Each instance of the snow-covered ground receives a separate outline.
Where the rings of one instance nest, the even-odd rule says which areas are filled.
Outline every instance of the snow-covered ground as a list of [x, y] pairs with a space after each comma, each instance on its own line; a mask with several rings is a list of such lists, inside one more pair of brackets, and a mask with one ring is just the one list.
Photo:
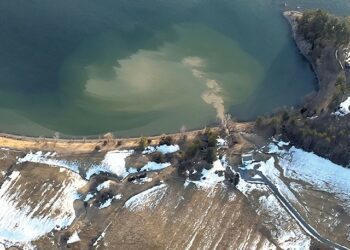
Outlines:
[[348, 49], [345, 49], [344, 53], [345, 55], [345, 64], [346, 62], [349, 66], [350, 64], [350, 48], [346, 48]]
[[122, 195], [120, 194], [118, 194], [108, 199], [103, 203], [100, 205], [99, 209], [101, 209], [109, 207], [112, 203], [113, 200], [118, 200], [122, 198]]
[[[275, 141], [268, 146], [268, 153], [274, 154], [277, 158], [277, 164], [283, 172], [283, 176], [293, 180], [302, 181], [312, 187], [313, 189], [327, 192], [335, 195], [339, 199], [343, 201], [341, 204], [346, 205], [350, 210], [350, 169], [336, 164], [311, 152], [307, 152], [294, 146], [290, 147], [280, 142]], [[261, 164], [259, 170], [277, 186], [282, 194], [290, 201], [294, 201], [295, 197], [290, 190], [297, 192], [301, 192], [303, 189], [300, 184], [293, 182], [291, 183], [290, 188], [280, 180], [281, 174], [274, 164]]]
[[131, 183], [136, 184], [142, 184], [152, 182], [153, 179], [147, 176], [144, 178], [138, 178], [136, 179]]
[[101, 164], [91, 167], [86, 173], [86, 179], [90, 179], [92, 175], [102, 173], [100, 172], [105, 172], [115, 174], [118, 176], [123, 177], [127, 176], [129, 174], [127, 171], [125, 164], [125, 159], [129, 156], [133, 154], [135, 152], [132, 150], [115, 150], [107, 153], [104, 158]]
[[[26, 180], [18, 171], [14, 171], [2, 185], [0, 189], [0, 243], [7, 245], [17, 244], [21, 245], [38, 238], [46, 234], [55, 228], [58, 229], [67, 227], [71, 224], [75, 217], [75, 211], [73, 205], [74, 200], [79, 198], [76, 191], [87, 183], [78, 174], [65, 170], [66, 178], [59, 186], [59, 189], [55, 189], [48, 183], [43, 185], [37, 190], [31, 190], [21, 187], [21, 185], [26, 185]], [[39, 195], [39, 200], [30, 200], [23, 197]], [[23, 199], [26, 202], [23, 204]]]
[[[198, 188], [206, 189], [210, 189], [214, 188], [217, 184], [221, 183], [225, 180], [225, 176], [223, 172], [224, 171], [225, 171], [228, 164], [226, 157], [224, 154], [221, 158], [217, 156], [218, 159], [214, 162], [213, 163], [212, 168], [208, 170], [207, 169], [203, 169], [201, 173], [201, 179], [197, 181], [191, 180], [187, 178], [184, 185], [186, 187], [191, 183], [195, 184]], [[217, 139], [217, 146], [220, 147], [226, 146], [227, 144], [226, 140], [223, 139], [219, 137]]]
[[268, 192], [268, 187], [267, 189], [266, 185], [257, 183], [249, 183], [242, 179], [241, 178], [237, 186], [236, 187], [239, 191], [243, 193], [246, 197], [249, 197], [250, 194], [255, 191], [264, 192]]
[[152, 162], [148, 162], [145, 166], [140, 169], [140, 172], [147, 171], [152, 171], [161, 170], [170, 166], [172, 164], [168, 163], [160, 163]]
[[39, 151], [35, 153], [31, 152], [27, 154], [22, 158], [18, 158], [17, 160], [17, 164], [27, 162], [40, 163], [45, 164], [51, 166], [55, 166], [65, 168], [70, 170], [76, 173], [79, 173], [79, 165], [77, 162], [73, 162], [64, 160], [60, 160], [53, 158], [57, 155], [54, 153], [49, 152], [44, 154], [43, 152]]
[[72, 244], [80, 241], [80, 239], [78, 233], [75, 231], [69, 238], [67, 242], [67, 244]]
[[[133, 150], [123, 151], [116, 150], [114, 151], [108, 152], [102, 162], [102, 164], [91, 167], [86, 173], [86, 179], [90, 179], [92, 175], [97, 174], [104, 172], [115, 174], [120, 177], [124, 178], [133, 173], [137, 173], [139, 171], [135, 168], [131, 167], [127, 169], [125, 159], [133, 154]], [[139, 172], [148, 171], [152, 171], [161, 170], [172, 165], [169, 163], [161, 163], [149, 162], [141, 168]]]
[[95, 195], [91, 193], [88, 193], [85, 198], [84, 201], [85, 202], [86, 202], [93, 198]]
[[217, 140], [217, 145], [220, 149], [220, 147], [224, 147], [227, 146], [227, 141], [224, 139], [220, 137], [218, 137]]
[[290, 142], [285, 142], [280, 140], [276, 140], [274, 137], [272, 140], [273, 142], [268, 145], [267, 148], [267, 153], [272, 154], [279, 153], [283, 153], [285, 147], [290, 145]]
[[[138, 172], [138, 170], [134, 168], [130, 167], [127, 170], [126, 162], [126, 158], [132, 155], [135, 152], [132, 150], [116, 150], [107, 152], [104, 158], [100, 164], [96, 164], [90, 167], [86, 172], [85, 179], [89, 180], [93, 175], [102, 173], [102, 172], [114, 174], [120, 177], [124, 178], [130, 174]], [[56, 167], [64, 168], [79, 174], [81, 167], [79, 163], [55, 158], [56, 154], [48, 152], [44, 154], [44, 153], [40, 151], [35, 153], [30, 152], [22, 158], [17, 158], [17, 164], [28, 162], [45, 164], [49, 166]], [[140, 169], [140, 172], [147, 171], [152, 171], [161, 170], [170, 166], [170, 163], [162, 163], [148, 162], [145, 166]], [[171, 153], [175, 152], [179, 149], [178, 145], [173, 145], [169, 146], [164, 145], [151, 149], [164, 153]]]
[[[308, 189], [313, 189], [328, 193], [339, 200], [339, 204], [345, 208], [349, 213], [350, 209], [350, 170], [334, 163], [311, 152], [307, 152], [303, 150], [289, 145], [289, 142], [274, 141], [261, 151], [271, 154], [271, 158], [264, 162], [255, 163], [247, 166], [248, 169], [257, 169], [273, 183], [279, 190], [282, 195], [295, 206], [299, 209], [303, 209], [305, 212], [309, 212], [309, 208], [304, 204], [303, 206], [295, 195], [297, 193], [304, 192]], [[241, 179], [237, 187], [240, 190], [249, 198], [254, 191], [264, 192], [262, 186], [252, 183], [248, 183]], [[339, 213], [332, 209], [332, 215], [327, 217], [327, 212], [325, 215], [327, 226], [336, 227], [340, 222], [338, 218]], [[279, 209], [268, 204], [266, 211], [271, 214], [273, 218], [280, 218], [281, 223], [274, 223], [282, 227], [284, 220], [278, 215], [273, 213]], [[268, 197], [267, 195], [264, 199], [260, 197], [259, 203], [269, 203], [274, 197]], [[281, 244], [282, 248], [293, 248], [293, 245], [289, 245]], [[304, 238], [298, 233], [294, 232], [294, 238]], [[288, 236], [276, 235], [276, 239], [282, 239]], [[301, 239], [300, 243], [302, 247], [298, 249], [305, 249]], [[309, 245], [308, 241], [305, 241], [306, 246]], [[292, 233], [289, 229], [284, 231]], [[330, 224], [329, 220], [335, 222]], [[290, 182], [290, 185], [285, 184]]]
[[[272, 156], [270, 159], [265, 162], [260, 162], [251, 164], [246, 167], [248, 169], [252, 169], [258, 165], [261, 166], [257, 169], [260, 171], [276, 186], [282, 195], [290, 201], [294, 203], [298, 203], [298, 201], [294, 194], [293, 194], [289, 188], [280, 178], [281, 178], [281, 174], [279, 170], [275, 167], [275, 160]], [[279, 144], [282, 145], [284, 144]]]
[[151, 146], [146, 147], [144, 151], [141, 153], [145, 154], [148, 154], [156, 152], [159, 152], [163, 154], [168, 154], [178, 152], [180, 148], [179, 145], [167, 145], [163, 144], [165, 145], [155, 146], [157, 147]]
[[346, 201], [346, 205], [350, 208], [350, 169], [337, 165], [326, 159], [318, 156], [313, 153], [304, 151], [295, 147], [291, 147], [290, 149], [278, 153], [279, 164], [283, 169], [284, 176], [292, 179], [304, 181], [312, 185], [316, 189], [328, 192], [336, 195], [340, 199]]
[[103, 189], [108, 189], [113, 182], [114, 181], [108, 180], [98, 185], [96, 188], [97, 191], [101, 191]]
[[215, 187], [218, 183], [222, 183], [225, 179], [225, 174], [221, 171], [225, 171], [227, 162], [226, 164], [226, 157], [223, 157], [221, 160], [219, 159], [214, 162], [212, 168], [208, 170], [207, 169], [203, 169], [201, 173], [202, 177], [199, 181], [195, 181], [188, 179], [186, 179], [185, 183], [185, 187], [187, 187], [190, 183], [194, 183], [197, 187], [205, 189], [207, 189]]
[[133, 196], [126, 201], [124, 207], [130, 210], [131, 211], [141, 211], [147, 208], [153, 209], [157, 207], [166, 194], [166, 191], [168, 187], [166, 184], [162, 184], [153, 187]]
[[344, 102], [340, 103], [338, 110], [333, 114], [340, 116], [344, 116], [350, 113], [350, 108], [349, 110], [350, 104], [350, 97], [348, 97]]

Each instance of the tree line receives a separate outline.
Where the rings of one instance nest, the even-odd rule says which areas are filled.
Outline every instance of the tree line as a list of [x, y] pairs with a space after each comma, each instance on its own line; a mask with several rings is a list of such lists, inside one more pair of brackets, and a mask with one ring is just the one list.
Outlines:
[[298, 21], [298, 32], [308, 41], [312, 44], [313, 48], [319, 46], [323, 47], [329, 45], [337, 47], [344, 45], [348, 45], [350, 42], [350, 22], [348, 18], [342, 18], [333, 16], [329, 14], [324, 11], [317, 9], [319, 10], [311, 10], [305, 11]]

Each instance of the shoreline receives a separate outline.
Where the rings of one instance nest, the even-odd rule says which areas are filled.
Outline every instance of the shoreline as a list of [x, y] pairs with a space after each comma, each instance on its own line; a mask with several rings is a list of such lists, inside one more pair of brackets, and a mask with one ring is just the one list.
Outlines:
[[317, 81], [317, 89], [314, 90], [315, 93], [310, 94], [314, 94], [318, 92], [320, 88], [320, 79], [318, 73], [317, 68], [308, 54], [308, 53], [310, 49], [311, 45], [307, 43], [304, 39], [299, 36], [297, 32], [297, 23], [296, 19], [301, 17], [302, 16], [302, 12], [293, 10], [288, 10], [290, 11], [284, 11], [283, 14], [284, 18], [288, 21], [289, 24], [291, 29], [292, 37], [300, 54], [308, 61], [311, 67]]
[[[56, 138], [23, 136], [6, 133], [0, 133], [0, 148], [7, 148], [17, 150], [26, 150], [49, 151], [54, 151], [60, 153], [68, 153], [79, 154], [90, 153], [96, 151], [96, 147], [101, 147], [100, 151], [107, 151], [119, 148], [125, 148], [123, 149], [137, 147], [142, 136], [138, 137], [120, 138], [114, 138], [110, 132], [100, 138], [88, 139], [74, 139]], [[182, 136], [193, 137], [204, 129], [199, 130], [194, 130], [181, 133], [173, 133], [151, 136], [143, 136], [152, 141], [151, 145], [159, 143], [160, 139], [164, 136], [170, 136], [177, 140]], [[218, 129], [218, 127], [214, 127], [211, 129]]]
[[[0, 133], [0, 148], [7, 148], [17, 150], [25, 150], [48, 151], [54, 151], [58, 153], [83, 154], [88, 153], [97, 152], [96, 148], [100, 147], [99, 151], [108, 151], [120, 148], [121, 149], [134, 148], [138, 146], [141, 137], [119, 138], [114, 138], [112, 134], [107, 134], [101, 138], [91, 139], [67, 139], [34, 137], [24, 136], [2, 133]], [[181, 133], [172, 133], [146, 137], [150, 141], [150, 145], [158, 144], [161, 138], [165, 136], [172, 136], [176, 141], [185, 135], [189, 138], [192, 138], [199, 133], [203, 131], [203, 129], [199, 130], [194, 130]], [[218, 126], [211, 129], [217, 130]]]
[[[6, 148], [23, 151], [28, 151], [32, 150], [37, 151], [53, 151], [58, 153], [81, 154], [96, 152], [100, 151], [104, 152], [117, 149], [127, 149], [134, 148], [139, 146], [140, 139], [142, 136], [138, 137], [122, 138], [114, 138], [112, 134], [110, 133], [105, 134], [102, 138], [90, 139], [70, 139], [48, 138], [23, 136], [4, 133], [0, 133], [0, 148]], [[189, 139], [193, 138], [208, 127], [203, 127], [205, 128], [190, 131], [157, 135], [153, 136], [143, 136], [150, 141], [149, 145], [155, 145], [159, 144], [161, 138], [165, 136], [171, 136], [177, 142], [185, 136]], [[238, 122], [228, 121], [228, 127], [230, 131], [241, 132], [251, 131], [254, 126], [254, 122]], [[221, 127], [218, 126], [209, 128], [214, 130], [219, 131]], [[98, 151], [95, 149], [99, 147]]]

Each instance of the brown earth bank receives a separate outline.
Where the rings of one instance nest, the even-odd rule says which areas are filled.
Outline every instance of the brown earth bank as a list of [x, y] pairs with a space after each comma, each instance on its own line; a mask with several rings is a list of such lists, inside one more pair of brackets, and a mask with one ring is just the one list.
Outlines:
[[[106, 152], [115, 149], [125, 149], [139, 147], [141, 139], [146, 140], [146, 143], [150, 145], [158, 145], [162, 139], [166, 137], [171, 137], [174, 141], [178, 141], [183, 138], [192, 139], [207, 129], [205, 127], [204, 129], [191, 131], [182, 132], [171, 134], [164, 134], [156, 136], [144, 137], [144, 136], [132, 138], [114, 138], [113, 134], [109, 133], [105, 134], [102, 138], [96, 139], [64, 139], [52, 138], [32, 137], [22, 136], [0, 133], [0, 148], [8, 148], [17, 150], [34, 151], [53, 151], [58, 153], [73, 154], [77, 154], [90, 153], [96, 151], [101, 151]], [[254, 123], [250, 122], [245, 122], [239, 123], [232, 121], [228, 121], [227, 126], [231, 131], [240, 132], [252, 132], [254, 128]], [[218, 127], [212, 127], [211, 130], [218, 131], [223, 128]]]
[[[302, 148], [307, 151], [312, 151], [319, 155], [327, 158], [338, 164], [345, 166], [350, 165], [350, 135], [348, 132], [350, 129], [350, 115], [338, 116], [333, 113], [338, 109], [340, 103], [350, 96], [350, 80], [349, 76], [350, 70], [348, 63], [345, 62], [346, 56], [346, 50], [349, 46], [348, 41], [344, 44], [339, 44], [328, 38], [323, 38], [322, 30], [326, 30], [326, 21], [321, 26], [321, 32], [315, 36], [314, 40], [305, 37], [313, 31], [306, 32], [299, 27], [302, 23], [305, 27], [304, 13], [293, 11], [288, 11], [283, 13], [290, 24], [295, 42], [301, 53], [310, 63], [318, 80], [318, 87], [316, 91], [305, 98], [304, 103], [300, 106], [283, 110], [269, 117], [259, 117], [256, 122], [257, 131], [262, 134], [269, 136], [277, 134], [281, 134], [295, 145]], [[332, 22], [341, 24], [347, 20], [343, 18], [334, 17], [322, 11], [306, 12], [306, 14], [316, 16], [323, 20], [331, 20]], [[350, 28], [346, 30], [349, 32]]]
[[[31, 150], [36, 151], [54, 151], [58, 153], [73, 154], [79, 154], [90, 153], [96, 151], [108, 151], [119, 148], [123, 148], [125, 149], [138, 147], [142, 137], [128, 138], [114, 138], [113, 134], [107, 133], [102, 138], [96, 139], [64, 139], [48, 138], [34, 137], [20, 136], [8, 134], [0, 134], [0, 147], [27, 151]], [[160, 136], [143, 137], [146, 139], [148, 144], [153, 145], [159, 144], [160, 140], [165, 137], [169, 136], [177, 140], [184, 136], [190, 139], [194, 137], [203, 130], [197, 130], [180, 133], [158, 135]], [[216, 130], [219, 128], [214, 128], [212, 129]]]

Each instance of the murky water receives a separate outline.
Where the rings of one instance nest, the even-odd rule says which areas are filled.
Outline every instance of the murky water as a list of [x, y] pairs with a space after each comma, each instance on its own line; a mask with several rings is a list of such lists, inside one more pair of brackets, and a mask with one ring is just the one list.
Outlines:
[[[304, 95], [312, 91], [315, 85], [315, 78], [308, 64], [299, 54], [291, 38], [289, 27], [281, 14], [285, 3], [278, 0], [195, 0], [162, 1], [158, 0], [136, 1], [68, 1], [47, 2], [14, 0], [0, 2], [0, 131], [20, 134], [49, 136], [57, 132], [67, 135], [95, 135], [113, 131], [117, 136], [144, 135], [179, 131], [182, 126], [191, 129], [217, 122], [225, 112], [240, 120], [248, 120], [282, 106], [299, 103]], [[287, 7], [317, 7], [328, 8], [338, 14], [350, 13], [350, 3], [344, 0], [322, 1], [311, 0], [305, 1], [288, 0]]]

